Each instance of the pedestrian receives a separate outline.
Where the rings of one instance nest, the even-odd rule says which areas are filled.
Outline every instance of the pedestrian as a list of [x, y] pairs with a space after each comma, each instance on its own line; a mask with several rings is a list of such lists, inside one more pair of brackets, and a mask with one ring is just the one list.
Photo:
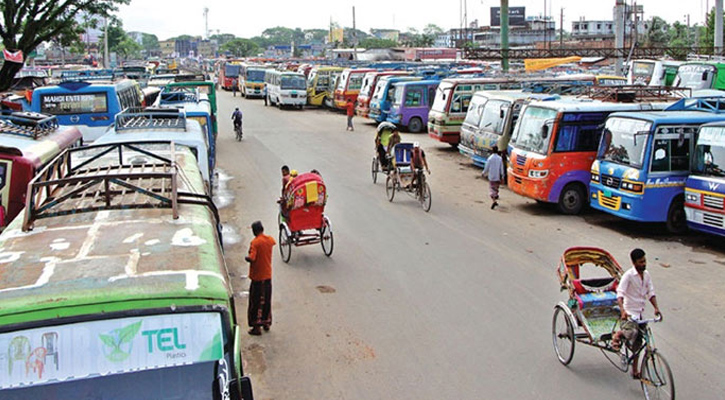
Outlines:
[[268, 97], [267, 84], [265, 83], [263, 87], [263, 93], [264, 105], [267, 106], [268, 106]]
[[272, 321], [271, 305], [272, 299], [272, 248], [276, 243], [273, 237], [264, 234], [264, 229], [261, 221], [255, 221], [251, 227], [255, 238], [251, 241], [248, 254], [244, 259], [250, 263], [248, 276], [250, 280], [249, 296], [248, 301], [248, 324], [251, 329], [247, 332], [251, 335], [259, 336], [262, 333], [261, 328], [265, 331], [269, 331]]
[[354, 131], [353, 121], [354, 111], [354, 101], [350, 100], [348, 100], [346, 104], [347, 122], [347, 131]]
[[236, 94], [238, 89], [237, 85], [238, 85], [237, 79], [233, 79], [232, 82], [232, 88], [233, 96], [236, 97]]
[[488, 178], [490, 189], [490, 196], [492, 200], [491, 210], [495, 209], [498, 205], [499, 193], [499, 188], [504, 176], [504, 171], [503, 162], [496, 144], [492, 148], [492, 153], [487, 160], [485, 167], [482, 173], [483, 176]]

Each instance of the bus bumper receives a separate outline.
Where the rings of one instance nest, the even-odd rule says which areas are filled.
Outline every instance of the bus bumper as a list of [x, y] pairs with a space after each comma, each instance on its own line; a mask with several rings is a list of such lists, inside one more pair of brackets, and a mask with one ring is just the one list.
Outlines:
[[685, 208], [687, 223], [689, 228], [695, 230], [721, 236], [725, 236], [725, 214], [710, 212], [685, 206]]
[[644, 207], [641, 196], [626, 194], [618, 190], [609, 190], [601, 186], [601, 184], [595, 185], [590, 182], [590, 206], [595, 209], [629, 220], [645, 222], [666, 222], [666, 209], [663, 216], [656, 215], [652, 215], [652, 209], [659, 207], [656, 204], [649, 207]]
[[442, 130], [443, 126], [428, 123], [428, 128], [429, 136], [441, 142], [450, 144], [455, 145], [459, 144], [460, 140], [460, 131], [448, 131]]

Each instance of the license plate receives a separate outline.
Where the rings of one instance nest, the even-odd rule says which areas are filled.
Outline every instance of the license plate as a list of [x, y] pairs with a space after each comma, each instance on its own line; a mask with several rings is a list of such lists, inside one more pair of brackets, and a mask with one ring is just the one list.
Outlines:
[[607, 197], [612, 197], [612, 195], [611, 191], [607, 190], [604, 190], [603, 193], [604, 196]]

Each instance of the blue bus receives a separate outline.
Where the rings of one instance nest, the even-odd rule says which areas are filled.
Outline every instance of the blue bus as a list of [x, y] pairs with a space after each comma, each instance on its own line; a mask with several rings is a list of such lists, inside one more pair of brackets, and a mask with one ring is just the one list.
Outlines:
[[39, 113], [56, 115], [60, 125], [77, 127], [82, 133], [84, 142], [92, 142], [104, 134], [107, 129], [114, 121], [114, 116], [126, 108], [138, 108], [144, 106], [144, 96], [139, 84], [133, 80], [124, 79], [114, 82], [67, 81], [55, 86], [40, 87], [33, 92], [30, 110]]
[[[685, 191], [685, 211], [689, 229], [725, 236], [725, 122], [705, 124], [700, 128], [693, 158], [692, 171], [686, 182]], [[722, 162], [723, 166], [718, 165]]]
[[207, 141], [209, 145], [209, 156], [212, 162], [210, 166], [212, 171], [215, 169], [216, 149], [216, 143], [217, 133], [214, 129], [212, 107], [207, 95], [195, 91], [191, 92], [185, 89], [176, 88], [170, 91], [168, 87], [163, 89], [160, 95], [160, 105], [174, 107], [183, 110], [188, 120], [194, 120], [199, 122], [203, 132], [207, 137]]
[[407, 76], [402, 77], [398, 76], [382, 77], [378, 82], [370, 102], [369, 109], [370, 107], [368, 118], [369, 118], [379, 123], [383, 121], [387, 120], [390, 109], [395, 96], [395, 84], [400, 82], [420, 80], [423, 79], [419, 77]]
[[680, 233], [688, 229], [684, 208], [685, 198], [684, 193], [685, 183], [691, 168], [691, 159], [699, 127], [703, 124], [725, 120], [725, 97], [683, 99], [668, 107], [664, 111], [648, 112], [612, 113], [606, 121], [596, 160], [592, 163], [590, 189], [591, 207], [630, 220], [646, 222], [664, 222], [669, 232]]
[[420, 81], [402, 82], [396, 83], [395, 95], [391, 105], [387, 120], [390, 122], [402, 127], [413, 133], [419, 133], [426, 129], [428, 121], [428, 115], [435, 98], [436, 90], [441, 81], [439, 80], [422, 80]]

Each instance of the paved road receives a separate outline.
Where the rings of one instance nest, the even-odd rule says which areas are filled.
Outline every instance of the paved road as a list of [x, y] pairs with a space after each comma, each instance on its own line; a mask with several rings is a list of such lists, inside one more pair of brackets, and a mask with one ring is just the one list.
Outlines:
[[[220, 92], [219, 167], [223, 170], [220, 202], [226, 232], [228, 265], [234, 274], [240, 321], [245, 321], [246, 264], [242, 260], [251, 236], [249, 225], [259, 218], [276, 238], [276, 200], [280, 190], [280, 165], [287, 164], [300, 171], [321, 170], [330, 194], [327, 210], [336, 237], [333, 257], [325, 258], [319, 246], [293, 248], [290, 264], [282, 263], [275, 248], [273, 324], [271, 333], [245, 339], [246, 372], [252, 376], [256, 399], [553, 399], [642, 399], [639, 384], [613, 368], [597, 350], [579, 345], [569, 368], [559, 364], [553, 353], [550, 334], [553, 306], [567, 296], [560, 292], [554, 269], [564, 249], [577, 245], [606, 247], [626, 267], [632, 247], [645, 248], [665, 322], [654, 327], [657, 345], [667, 357], [675, 375], [679, 399], [721, 399], [725, 390], [725, 348], [722, 335], [725, 329], [725, 253], [720, 240], [697, 235], [674, 237], [662, 233], [663, 227], [641, 226], [597, 213], [568, 217], [504, 190], [501, 208], [491, 212], [486, 196], [487, 184], [459, 153], [424, 136], [403, 134], [403, 140], [420, 140], [431, 165], [432, 210], [426, 214], [413, 199], [401, 194], [390, 204], [385, 197], [384, 183], [373, 184], [369, 174], [374, 128], [355, 117], [356, 132], [345, 132], [345, 115], [322, 110], [282, 110]], [[236, 105], [244, 111], [244, 141], [234, 142], [229, 116]]]

